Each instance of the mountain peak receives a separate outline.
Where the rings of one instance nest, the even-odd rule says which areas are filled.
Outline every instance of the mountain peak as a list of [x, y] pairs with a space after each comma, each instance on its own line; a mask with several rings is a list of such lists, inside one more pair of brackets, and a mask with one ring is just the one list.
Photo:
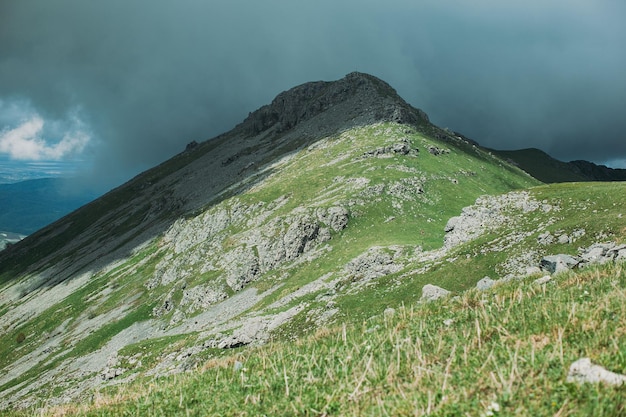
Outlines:
[[271, 129], [278, 133], [286, 131], [327, 111], [334, 109], [334, 123], [326, 126], [330, 130], [335, 130], [344, 126], [346, 121], [351, 121], [355, 124], [388, 121], [411, 124], [417, 124], [428, 121], [428, 116], [422, 111], [414, 108], [404, 101], [390, 85], [374, 76], [358, 72], [351, 72], [341, 79], [334, 81], [317, 81], [305, 83], [278, 94], [272, 102], [251, 113], [240, 126], [248, 133], [255, 135]]

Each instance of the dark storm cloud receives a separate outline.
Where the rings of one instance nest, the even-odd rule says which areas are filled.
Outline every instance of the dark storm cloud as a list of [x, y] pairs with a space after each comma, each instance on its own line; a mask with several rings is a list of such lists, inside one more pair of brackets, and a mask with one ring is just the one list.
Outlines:
[[448, 1], [335, 1], [299, 2], [283, 0], [251, 1], [131, 1], [31, 0], [0, 4], [0, 101], [25, 103], [45, 120], [67, 120], [71, 114], [89, 128], [93, 140], [87, 150], [96, 161], [96, 173], [111, 185], [182, 150], [188, 141], [207, 139], [236, 125], [251, 111], [271, 100], [279, 92], [306, 81], [338, 78], [354, 70], [372, 73], [391, 83], [410, 103], [425, 110], [435, 122], [464, 133], [487, 146], [499, 148], [539, 147], [563, 159], [585, 158], [599, 162], [626, 157], [621, 111], [625, 108], [625, 30], [619, 19], [626, 14], [626, 7], [616, 1], [564, 1], [546, 2]]

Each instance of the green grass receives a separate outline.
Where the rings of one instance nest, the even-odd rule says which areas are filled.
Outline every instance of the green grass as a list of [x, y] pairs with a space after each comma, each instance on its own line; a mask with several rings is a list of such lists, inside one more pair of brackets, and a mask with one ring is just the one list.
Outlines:
[[[578, 247], [605, 240], [623, 241], [626, 225], [620, 216], [626, 196], [625, 184], [564, 184], [529, 188], [533, 197], [560, 208], [554, 212], [511, 213], [512, 222], [456, 249], [443, 262], [430, 265], [408, 255], [420, 245], [425, 251], [441, 247], [446, 222], [483, 194], [497, 194], [535, 186], [540, 183], [481, 150], [462, 143], [436, 141], [424, 133], [406, 131], [404, 127], [389, 123], [354, 129], [328, 139], [324, 145], [303, 150], [271, 171], [265, 181], [223, 195], [205, 210], [254, 209], [211, 238], [219, 244], [205, 247], [201, 241], [189, 250], [198, 250], [193, 262], [183, 265], [181, 279], [149, 289], [145, 284], [154, 276], [156, 264], [172, 253], [172, 262], [184, 259], [158, 237], [113, 270], [95, 275], [90, 283], [38, 317], [7, 334], [11, 343], [0, 344], [0, 365], [5, 366], [39, 345], [41, 336], [70, 317], [70, 330], [81, 312], [97, 316], [113, 310], [134, 294], [140, 295], [126, 317], [106, 325], [81, 340], [60, 358], [40, 364], [0, 389], [31, 381], [64, 360], [94, 351], [132, 323], [152, 318], [152, 308], [160, 305], [168, 295], [179, 304], [183, 288], [213, 282], [224, 285], [224, 271], [200, 272], [201, 259], [212, 256], [216, 246], [228, 251], [244, 243], [251, 227], [247, 222], [285, 195], [289, 199], [261, 223], [262, 227], [279, 220], [275, 234], [284, 233], [296, 208], [313, 215], [315, 209], [341, 205], [351, 210], [347, 229], [332, 234], [327, 253], [289, 269], [282, 265], [250, 284], [263, 292], [280, 282], [282, 287], [253, 308], [259, 312], [279, 298], [328, 273], [337, 278], [345, 264], [374, 246], [402, 246], [404, 270], [371, 281], [371, 286], [336, 296], [336, 323], [346, 323], [346, 340], [342, 328], [318, 329], [305, 310], [273, 335], [274, 344], [259, 350], [203, 351], [194, 360], [214, 358], [204, 373], [153, 380], [142, 375], [165, 354], [200, 343], [196, 334], [147, 341], [125, 347], [120, 354], [126, 358], [153, 349], [137, 370], [140, 383], [98, 395], [91, 411], [98, 414], [97, 402], [122, 403], [102, 410], [105, 415], [124, 413], [131, 415], [182, 413], [186, 408], [198, 415], [222, 413], [202, 397], [213, 398], [232, 415], [274, 414], [286, 410], [288, 414], [330, 415], [337, 414], [405, 414], [415, 410], [477, 415], [492, 400], [505, 405], [507, 400], [482, 387], [480, 380], [461, 373], [438, 379], [448, 368], [461, 367], [458, 356], [448, 365], [448, 357], [454, 348], [457, 356], [463, 339], [472, 336], [464, 326], [454, 336], [457, 327], [444, 328], [436, 321], [477, 312], [484, 294], [462, 294], [485, 275], [501, 278], [508, 255], [534, 250], [547, 254], [564, 252], [576, 253]], [[411, 308], [421, 296], [421, 287], [431, 282], [461, 295], [461, 301]], [[404, 138], [420, 150], [420, 155], [362, 159], [365, 152]], [[570, 232], [583, 226], [587, 233], [574, 244], [538, 247], [537, 235], [544, 230]], [[491, 345], [492, 350], [463, 358], [465, 366], [488, 364], [486, 378], [500, 377], [491, 361], [505, 360], [503, 346]], [[396, 354], [396, 344], [404, 350], [431, 356], [423, 363], [405, 355], [395, 375], [384, 374]], [[391, 184], [418, 179], [424, 190], [423, 194], [391, 195]], [[383, 185], [382, 195], [367, 195], [364, 188], [350, 188], [348, 179], [367, 178], [370, 186]], [[529, 234], [502, 253], [494, 243], [518, 231]], [[315, 292], [280, 308], [275, 313], [304, 301], [310, 309], [325, 306]], [[288, 392], [283, 372], [271, 377], [272, 368], [290, 370], [290, 360], [296, 364]], [[370, 318], [391, 306], [401, 311], [395, 319]], [[426, 151], [430, 145], [448, 149], [450, 153], [434, 157]], [[232, 373], [234, 360], [244, 361], [247, 373]], [[113, 289], [103, 301], [93, 297], [104, 287]], [[517, 313], [510, 304], [497, 315]], [[16, 349], [16, 338], [22, 331], [27, 337]], [[526, 330], [517, 328], [519, 340], [529, 337]], [[431, 369], [416, 381], [418, 368]], [[429, 268], [425, 274], [411, 273], [420, 266]], [[419, 392], [422, 380], [427, 382], [423, 398]], [[449, 393], [450, 386], [471, 391]], [[350, 276], [339, 290], [350, 289]], [[474, 315], [468, 327], [483, 319]], [[165, 327], [173, 312], [162, 317]], [[506, 331], [514, 319], [531, 320], [512, 315]], [[389, 403], [378, 404], [388, 394]], [[183, 311], [189, 317], [198, 312]], [[500, 333], [498, 341], [508, 343]], [[336, 374], [324, 374], [326, 367]], [[302, 338], [294, 344], [294, 334]]]
[[626, 414], [625, 402], [626, 388], [597, 385], [576, 386], [565, 382], [569, 364], [582, 357], [590, 357], [592, 361], [616, 372], [626, 372], [626, 271], [623, 264], [614, 264], [559, 276], [547, 286], [536, 286], [530, 280], [502, 284], [484, 292], [473, 291], [432, 303], [399, 308], [393, 316], [377, 315], [363, 322], [323, 329], [294, 343], [276, 343], [255, 349], [239, 351], [231, 356], [207, 361], [200, 371], [165, 378], [140, 380], [129, 387], [109, 388], [84, 405], [69, 405], [47, 411], [89, 416], [136, 415], [434, 415], [448, 416], [484, 415], [492, 403], [497, 403], [500, 411], [495, 415], [548, 415], [575, 416], [598, 415], [613, 416]]

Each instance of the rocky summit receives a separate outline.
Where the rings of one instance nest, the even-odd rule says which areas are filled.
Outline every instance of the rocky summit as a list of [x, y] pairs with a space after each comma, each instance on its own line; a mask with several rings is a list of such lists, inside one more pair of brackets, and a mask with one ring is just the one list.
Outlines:
[[547, 278], [596, 264], [619, 263], [624, 259], [623, 184], [570, 184], [547, 186], [476, 143], [432, 124], [424, 112], [409, 105], [386, 83], [368, 74], [352, 73], [339, 81], [307, 83], [279, 94], [271, 103], [253, 112], [233, 130], [203, 142], [191, 142], [184, 151], [58, 221], [0, 252], [0, 314], [2, 318], [0, 355], [0, 408], [47, 407], [74, 401], [90, 401], [101, 388], [202, 369], [209, 362], [230, 357], [238, 373], [245, 369], [237, 354], [270, 343], [290, 343], [347, 324], [364, 323], [377, 316], [391, 317], [406, 306], [434, 305], [475, 287], [484, 292], [506, 283]]

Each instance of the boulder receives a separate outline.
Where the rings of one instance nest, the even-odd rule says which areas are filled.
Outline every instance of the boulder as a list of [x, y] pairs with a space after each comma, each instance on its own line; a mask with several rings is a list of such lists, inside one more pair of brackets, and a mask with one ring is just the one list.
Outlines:
[[598, 263], [604, 263], [612, 260], [612, 257], [606, 256], [608, 251], [614, 247], [614, 244], [608, 244], [596, 243], [587, 248], [582, 252], [580, 257], [582, 262], [591, 264]]
[[533, 284], [538, 285], [543, 285], [549, 283], [552, 279], [552, 277], [548, 275], [545, 276], [541, 278], [539, 278], [534, 281], [533, 280]]
[[612, 259], [617, 260], [622, 260], [626, 259], [626, 244], [620, 244], [622, 245], [617, 245], [608, 250], [607, 251], [605, 255], [606, 256]]
[[485, 290], [491, 288], [497, 281], [490, 278], [491, 277], [486, 276], [485, 277], [477, 282], [476, 287], [479, 290]]
[[552, 273], [558, 273], [566, 271], [572, 269], [580, 263], [580, 260], [570, 255], [562, 254], [557, 254], [559, 255], [554, 255], [543, 257], [540, 263], [541, 268], [546, 271]]
[[594, 365], [589, 358], [582, 358], [571, 364], [567, 378], [567, 382], [580, 384], [587, 383], [604, 383], [610, 385], [616, 385], [620, 386], [626, 384], [626, 376], [609, 371], [598, 365]]
[[421, 301], [427, 301], [427, 302], [436, 300], [446, 296], [450, 294], [450, 291], [446, 290], [442, 288], [431, 284], [428, 284], [423, 287], [422, 292]]

